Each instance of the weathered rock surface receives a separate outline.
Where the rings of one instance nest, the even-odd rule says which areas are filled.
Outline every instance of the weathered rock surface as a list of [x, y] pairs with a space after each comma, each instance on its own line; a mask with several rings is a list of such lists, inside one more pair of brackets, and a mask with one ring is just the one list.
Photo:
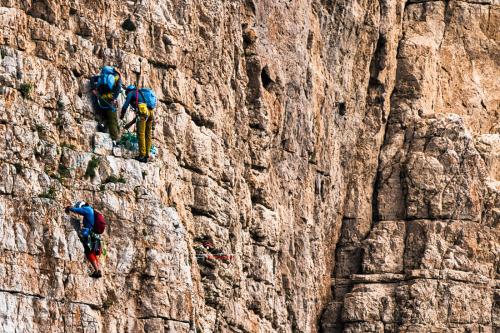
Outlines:
[[[498, 80], [489, 76], [498, 76], [498, 29], [490, 30], [492, 16], [498, 22], [498, 2], [470, 3], [463, 1], [439, 2], [416, 2], [408, 1], [402, 15], [401, 38], [398, 42], [397, 68], [384, 140], [379, 154], [376, 180], [373, 188], [372, 217], [368, 224], [358, 223], [358, 216], [348, 216], [343, 225], [348, 246], [337, 248], [337, 258], [333, 288], [333, 299], [323, 316], [323, 331], [342, 332], [494, 332], [498, 331], [498, 285], [500, 238], [499, 232], [497, 155], [498, 135]], [[368, 225], [372, 229], [367, 232], [361, 225]]]
[[[500, 116], [500, 3], [495, 0], [467, 1], [418, 1], [390, 0], [368, 1], [167, 0], [157, 1], [0, 1], [0, 332], [500, 332]], [[114, 145], [108, 134], [96, 132], [97, 120], [90, 98], [89, 79], [103, 64], [117, 66], [127, 83], [134, 83], [141, 72], [141, 83], [154, 89], [160, 101], [156, 112], [155, 144], [160, 152], [153, 162], [144, 165], [132, 159], [134, 153]], [[102, 280], [90, 279], [75, 227], [76, 221], [64, 213], [64, 206], [82, 198], [103, 211], [110, 221], [105, 237], [107, 249]]]

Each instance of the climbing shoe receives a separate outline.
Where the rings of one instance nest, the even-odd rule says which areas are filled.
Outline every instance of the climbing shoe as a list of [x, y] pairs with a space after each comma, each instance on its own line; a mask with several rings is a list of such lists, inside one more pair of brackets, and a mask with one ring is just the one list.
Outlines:
[[100, 270], [98, 271], [93, 272], [90, 276], [93, 278], [96, 278], [97, 279], [102, 277], [102, 274]]
[[100, 132], [106, 132], [106, 126], [102, 123], [98, 123], [97, 127], [97, 131]]
[[135, 158], [136, 160], [143, 163], [147, 163], [148, 162], [148, 158], [147, 157], [139, 156]]

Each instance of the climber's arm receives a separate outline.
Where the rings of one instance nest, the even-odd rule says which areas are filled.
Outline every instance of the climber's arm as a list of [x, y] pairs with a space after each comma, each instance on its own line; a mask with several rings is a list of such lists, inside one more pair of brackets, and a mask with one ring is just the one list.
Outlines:
[[121, 110], [120, 119], [123, 119], [128, 108], [130, 104], [133, 94], [131, 93], [129, 93], [123, 105]]

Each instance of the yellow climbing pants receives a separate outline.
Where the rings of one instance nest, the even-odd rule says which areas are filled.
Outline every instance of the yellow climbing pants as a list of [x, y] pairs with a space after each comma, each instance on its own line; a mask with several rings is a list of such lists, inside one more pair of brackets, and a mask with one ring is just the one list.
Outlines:
[[139, 157], [148, 157], [151, 149], [152, 143], [152, 130], [154, 118], [154, 113], [152, 109], [147, 108], [147, 104], [141, 103], [138, 107], [138, 122], [136, 127], [137, 131], [137, 135], [139, 147]]

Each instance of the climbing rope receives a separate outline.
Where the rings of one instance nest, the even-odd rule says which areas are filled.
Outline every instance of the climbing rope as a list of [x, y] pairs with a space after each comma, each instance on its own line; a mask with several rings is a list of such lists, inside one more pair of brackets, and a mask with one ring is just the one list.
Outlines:
[[[118, 142], [118, 144], [131, 151], [136, 152], [139, 150], [139, 146], [137, 137], [136, 133], [130, 132], [131, 131], [126, 131], [122, 136]], [[155, 157], [157, 155], [158, 151], [157, 147], [153, 144], [151, 147], [150, 153], [151, 157]]]

